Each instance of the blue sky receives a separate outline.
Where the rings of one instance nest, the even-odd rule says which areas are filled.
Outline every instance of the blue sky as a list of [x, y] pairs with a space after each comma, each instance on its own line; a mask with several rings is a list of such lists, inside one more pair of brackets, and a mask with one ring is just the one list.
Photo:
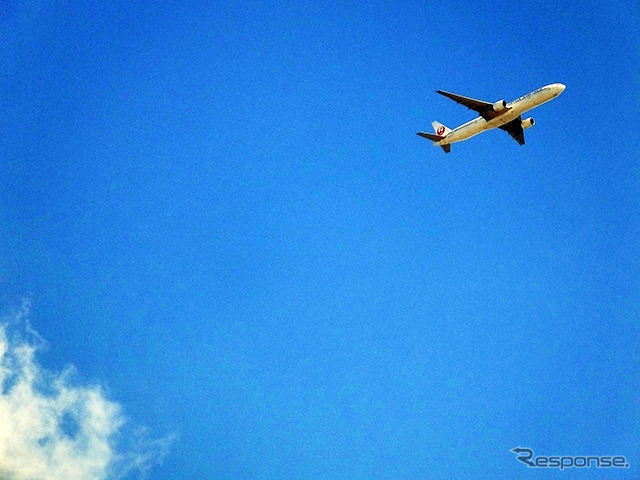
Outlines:
[[[31, 324], [50, 345], [37, 357], [43, 368], [57, 373], [74, 364], [83, 383], [102, 385], [106, 398], [120, 405], [132, 425], [145, 425], [153, 438], [177, 436], [152, 478], [352, 478], [356, 479], [473, 478], [638, 478], [640, 398], [638, 91], [638, 2], [443, 2], [439, 3], [188, 1], [172, 4], [114, 1], [95, 4], [43, 1], [6, 3], [0, 17], [1, 102], [0, 297], [6, 310], [29, 298]], [[489, 101], [510, 100], [554, 81], [568, 85], [562, 96], [530, 113], [537, 120], [522, 148], [502, 131], [492, 131], [455, 145], [449, 155], [414, 134], [437, 120], [452, 128], [473, 118], [473, 113], [434, 92], [442, 89]], [[627, 455], [630, 470], [530, 471], [508, 450], [520, 445], [544, 454]]]

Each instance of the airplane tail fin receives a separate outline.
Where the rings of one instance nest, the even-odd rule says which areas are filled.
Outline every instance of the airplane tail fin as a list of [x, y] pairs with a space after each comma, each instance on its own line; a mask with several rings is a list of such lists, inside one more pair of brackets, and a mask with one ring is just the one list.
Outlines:
[[[438, 142], [446, 137], [452, 130], [436, 121], [432, 122], [432, 123], [435, 133], [435, 134], [424, 132], [418, 132], [417, 135], [430, 140], [434, 142]], [[451, 149], [451, 145], [449, 143], [444, 145], [440, 145], [446, 153], [449, 153]]]
[[447, 135], [447, 134], [451, 132], [451, 129], [450, 129], [444, 125], [436, 121], [435, 121], [431, 123], [434, 129], [434, 130], [438, 135], [443, 137]]

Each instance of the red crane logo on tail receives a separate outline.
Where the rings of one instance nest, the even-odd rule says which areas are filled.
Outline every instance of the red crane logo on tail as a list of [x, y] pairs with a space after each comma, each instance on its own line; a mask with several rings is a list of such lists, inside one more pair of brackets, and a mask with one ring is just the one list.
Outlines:
[[438, 126], [437, 133], [440, 137], [441, 136], [443, 135], [445, 131], [445, 127], [444, 126], [440, 126], [439, 128]]

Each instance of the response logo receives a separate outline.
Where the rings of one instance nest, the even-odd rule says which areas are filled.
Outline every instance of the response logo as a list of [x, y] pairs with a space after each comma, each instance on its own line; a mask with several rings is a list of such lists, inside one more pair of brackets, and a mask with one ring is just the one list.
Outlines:
[[630, 466], [625, 456], [613, 456], [609, 455], [605, 456], [586, 455], [576, 456], [563, 455], [545, 456], [540, 455], [534, 456], [534, 451], [530, 448], [517, 447], [509, 451], [517, 455], [516, 459], [528, 467], [541, 468], [553, 468], [561, 470], [572, 468], [629, 468]]

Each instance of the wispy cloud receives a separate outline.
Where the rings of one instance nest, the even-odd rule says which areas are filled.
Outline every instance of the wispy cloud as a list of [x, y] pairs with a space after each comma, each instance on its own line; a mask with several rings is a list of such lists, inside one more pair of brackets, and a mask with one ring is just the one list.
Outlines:
[[[49, 372], [39, 365], [36, 357], [44, 342], [27, 324], [28, 305], [24, 304], [0, 324], [0, 479], [23, 480], [92, 480], [121, 478], [134, 471], [144, 474], [166, 454], [172, 439], [150, 440], [144, 429], [125, 428], [126, 422], [121, 405], [107, 399], [100, 385], [77, 385], [77, 381], [71, 382], [71, 376], [77, 377], [72, 366], [59, 373]], [[129, 446], [125, 452], [118, 446], [124, 443]]]

